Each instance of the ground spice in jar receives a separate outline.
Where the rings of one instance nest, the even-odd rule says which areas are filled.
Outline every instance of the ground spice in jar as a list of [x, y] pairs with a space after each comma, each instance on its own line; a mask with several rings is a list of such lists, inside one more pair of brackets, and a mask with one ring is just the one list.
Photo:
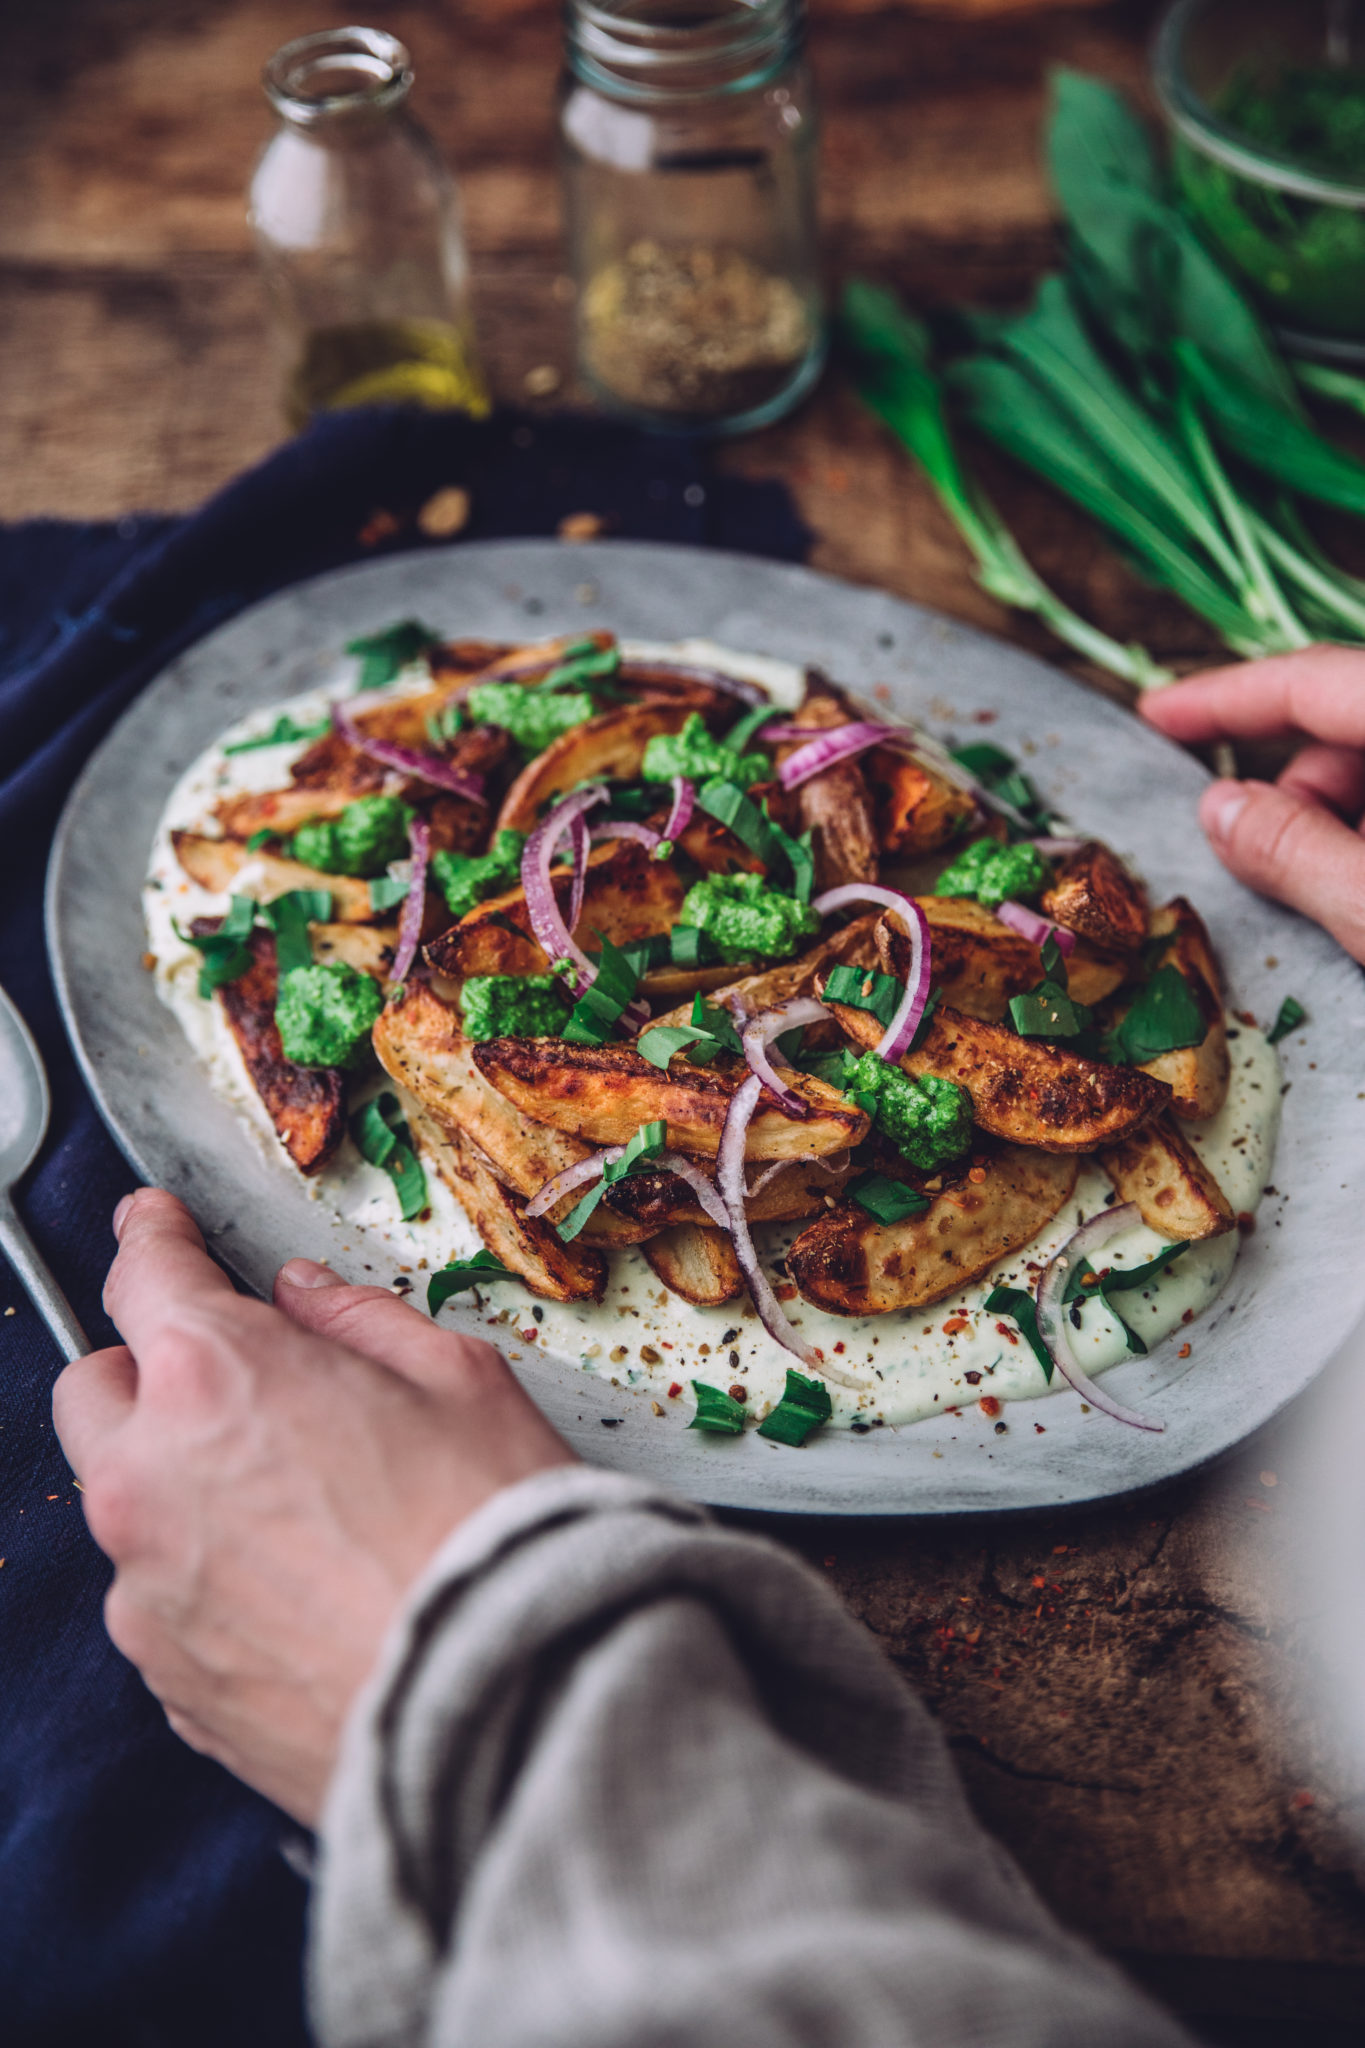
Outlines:
[[585, 287], [581, 311], [584, 362], [591, 375], [622, 403], [647, 410], [706, 420], [741, 413], [762, 405], [783, 387], [812, 345], [810, 313], [792, 284], [735, 251], [703, 245], [671, 247], [643, 238], [596, 272]]

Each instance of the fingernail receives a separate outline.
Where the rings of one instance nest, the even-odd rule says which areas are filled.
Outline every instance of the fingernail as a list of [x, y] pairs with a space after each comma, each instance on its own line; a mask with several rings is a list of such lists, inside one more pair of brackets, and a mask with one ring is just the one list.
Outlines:
[[127, 1215], [134, 1201], [134, 1195], [130, 1193], [121, 1199], [114, 1210], [112, 1220], [112, 1227], [116, 1240], [120, 1238], [123, 1225]]
[[1225, 840], [1231, 835], [1237, 819], [1249, 799], [1249, 790], [1240, 783], [1229, 781], [1213, 785], [1205, 794], [1200, 805], [1201, 817], [1208, 832], [1216, 839]]
[[295, 1258], [285, 1264], [279, 1272], [278, 1280], [287, 1285], [307, 1289], [322, 1288], [346, 1284], [342, 1278], [325, 1265], [305, 1258]]

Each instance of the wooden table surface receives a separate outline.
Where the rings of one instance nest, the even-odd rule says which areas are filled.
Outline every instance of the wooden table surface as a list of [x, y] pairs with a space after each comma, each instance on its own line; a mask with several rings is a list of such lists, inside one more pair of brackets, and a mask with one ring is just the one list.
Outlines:
[[[979, 1808], [1067, 1920], [1125, 1959], [1221, 2042], [1357, 2040], [1365, 2006], [1365, 1868], [1345, 1844], [1338, 1808], [1365, 1790], [1334, 1777], [1328, 1736], [1294, 1698], [1300, 1647], [1291, 1597], [1276, 1588], [1277, 1551], [1304, 1488], [1280, 1425], [1219, 1471], [1138, 1501], [1042, 1523], [794, 1527], [782, 1532], [814, 1558], [943, 1720]], [[0, 122], [0, 517], [88, 517], [193, 505], [282, 437], [276, 386], [243, 214], [242, 189], [269, 125], [256, 80], [265, 54], [320, 21], [317, 7], [287, 0], [56, 0], [7, 24]], [[982, 0], [949, 13], [814, 0], [813, 56], [825, 111], [823, 207], [832, 264], [900, 284], [917, 302], [1018, 302], [1055, 249], [1052, 215], [1038, 160], [1047, 67], [1066, 61], [1143, 91], [1150, 6], [1030, 8]], [[462, 177], [482, 339], [498, 392], [524, 403], [526, 372], [553, 364], [571, 398], [553, 141], [558, 21], [547, 0], [414, 1], [365, 11], [409, 40], [418, 66], [418, 106]], [[975, 588], [956, 537], [908, 466], [833, 379], [797, 417], [726, 451], [725, 461], [787, 482], [814, 530], [816, 566], [918, 599], [1059, 657]], [[987, 463], [991, 485], [1044, 573], [1106, 626], [1191, 662], [1213, 650], [1201, 626], [1136, 584], [1070, 511], [996, 461]]]

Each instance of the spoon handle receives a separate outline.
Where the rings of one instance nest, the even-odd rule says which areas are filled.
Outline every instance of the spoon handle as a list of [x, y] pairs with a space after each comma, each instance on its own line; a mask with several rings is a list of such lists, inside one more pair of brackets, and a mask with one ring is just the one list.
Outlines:
[[30, 1297], [44, 1318], [67, 1362], [86, 1356], [91, 1348], [84, 1332], [8, 1198], [0, 1194], [0, 1246]]

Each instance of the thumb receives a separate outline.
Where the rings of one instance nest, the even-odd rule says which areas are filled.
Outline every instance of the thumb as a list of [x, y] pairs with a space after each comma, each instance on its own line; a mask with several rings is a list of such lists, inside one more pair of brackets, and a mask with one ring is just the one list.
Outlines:
[[1355, 959], [1365, 963], [1365, 838], [1300, 790], [1251, 782], [1217, 781], [1206, 790], [1200, 802], [1200, 820], [1214, 849], [1227, 868], [1250, 888], [1294, 908], [1323, 926]]

